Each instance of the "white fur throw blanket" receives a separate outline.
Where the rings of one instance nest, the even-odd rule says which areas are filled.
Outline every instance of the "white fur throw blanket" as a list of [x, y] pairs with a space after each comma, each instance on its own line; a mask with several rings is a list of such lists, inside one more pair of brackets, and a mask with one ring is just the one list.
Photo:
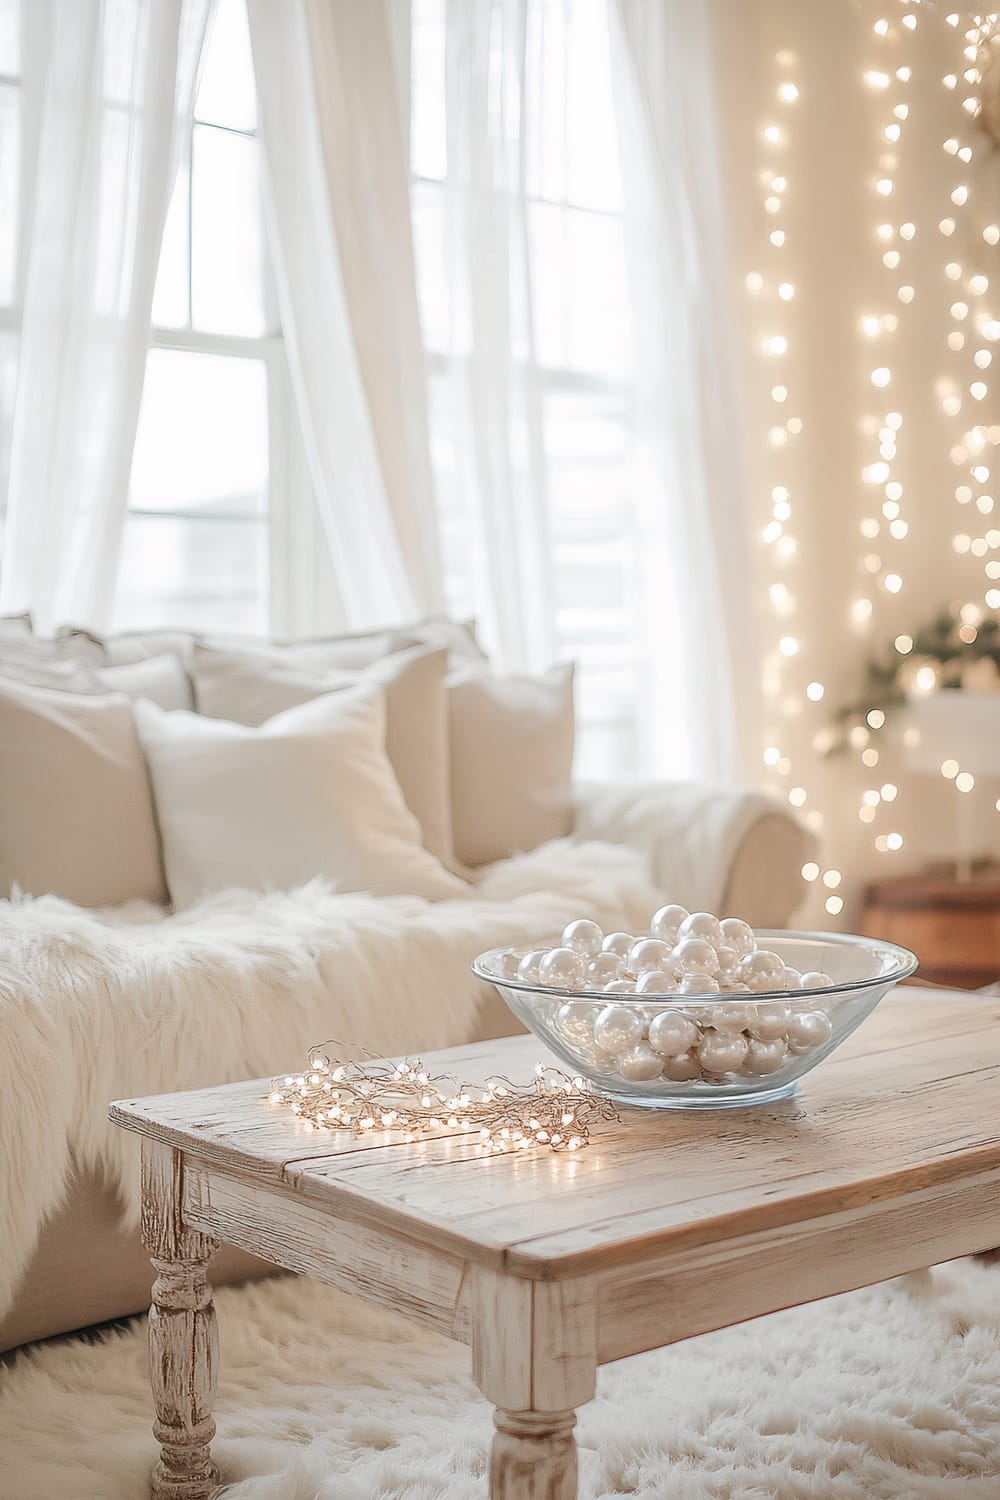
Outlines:
[[492, 945], [550, 940], [571, 918], [588, 913], [611, 929], [644, 923], [658, 902], [642, 856], [626, 848], [559, 841], [486, 871], [474, 899], [431, 904], [421, 898], [333, 895], [321, 880], [284, 894], [230, 893], [171, 916], [149, 905], [89, 912], [52, 897], [0, 902], [0, 1144], [0, 1319], [7, 1312], [44, 1220], [60, 1206], [72, 1166], [100, 1175], [119, 1191], [127, 1221], [137, 1223], [139, 1155], [135, 1140], [106, 1121], [109, 1101], [258, 1077], [301, 1066], [308, 1046], [328, 1038], [357, 1042], [387, 1054], [419, 1052], [471, 1040], [484, 989], [468, 972], [472, 958]]
[[581, 789], [576, 808], [573, 833], [579, 839], [617, 842], [645, 852], [655, 882], [677, 894], [671, 897], [693, 910], [719, 911], [736, 854], [758, 820], [777, 812], [787, 816], [786, 810], [765, 794], [745, 789], [726, 789], [700, 783], [659, 781], [645, 784], [597, 786]]

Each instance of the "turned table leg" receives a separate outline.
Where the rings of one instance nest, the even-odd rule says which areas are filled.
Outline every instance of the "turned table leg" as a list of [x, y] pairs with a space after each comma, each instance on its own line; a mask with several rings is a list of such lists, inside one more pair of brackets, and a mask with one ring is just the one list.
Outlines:
[[575, 1438], [576, 1408], [594, 1397], [596, 1370], [596, 1293], [586, 1279], [549, 1283], [525, 1280], [485, 1268], [477, 1268], [474, 1283], [473, 1322], [473, 1373], [479, 1387], [495, 1406], [489, 1485], [490, 1500], [577, 1500], [578, 1466]]
[[573, 1433], [577, 1418], [574, 1411], [554, 1412], [521, 1411], [515, 1412], [497, 1409], [494, 1414], [496, 1433], [492, 1445], [490, 1471], [490, 1500], [577, 1500], [578, 1471], [576, 1445]]
[[216, 1431], [212, 1411], [218, 1368], [218, 1334], [211, 1289], [206, 1272], [217, 1242], [184, 1226], [181, 1217], [182, 1153], [146, 1140], [143, 1147], [142, 1234], [156, 1274], [148, 1323], [150, 1375], [155, 1411], [153, 1432], [162, 1450], [151, 1479], [151, 1500], [207, 1500], [220, 1480], [211, 1458], [210, 1443]]

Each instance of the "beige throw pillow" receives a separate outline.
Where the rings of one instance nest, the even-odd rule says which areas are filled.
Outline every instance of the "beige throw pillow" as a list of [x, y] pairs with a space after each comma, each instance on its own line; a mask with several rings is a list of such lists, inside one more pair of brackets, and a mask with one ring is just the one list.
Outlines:
[[15, 883], [31, 895], [54, 894], [90, 908], [138, 899], [165, 900], [150, 788], [128, 701], [125, 697], [78, 695], [6, 681], [0, 683], [0, 895], [7, 896]]
[[165, 713], [145, 701], [135, 705], [135, 716], [153, 782], [169, 890], [176, 905], [185, 907], [209, 892], [232, 888], [289, 890], [317, 876], [326, 876], [338, 891], [409, 894], [436, 900], [468, 895], [470, 890], [421, 845], [419, 823], [407, 808], [384, 747], [385, 713], [381, 692], [358, 689], [327, 695], [281, 713], [255, 728], [185, 712]]
[[189, 664], [199, 713], [255, 727], [280, 712], [333, 691], [347, 690], [367, 683], [384, 691], [386, 708], [386, 748], [408, 807], [421, 825], [425, 847], [448, 864], [454, 861], [449, 790], [447, 707], [444, 687], [448, 652], [417, 647], [387, 657], [361, 672], [303, 664], [297, 656], [298, 648], [277, 647], [223, 651], [197, 645]]
[[572, 769], [574, 742], [573, 666], [559, 665], [539, 676], [499, 676], [488, 672], [457, 676], [448, 683], [453, 831], [457, 858], [472, 867], [503, 859], [569, 833], [572, 825]]

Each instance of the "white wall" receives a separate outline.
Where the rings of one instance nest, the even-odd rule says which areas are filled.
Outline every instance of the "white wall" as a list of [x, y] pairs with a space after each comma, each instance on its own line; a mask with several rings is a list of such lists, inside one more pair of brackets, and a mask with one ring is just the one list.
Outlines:
[[[979, 536], [1000, 523], [1000, 488], [993, 516], [956, 502], [955, 487], [967, 479], [975, 494], [995, 492], [948, 456], [972, 423], [1000, 423], [1000, 406], [991, 388], [979, 403], [968, 398], [969, 383], [992, 376], [972, 364], [975, 348], [1000, 349], [974, 334], [976, 317], [997, 315], [1000, 299], [963, 290], [975, 272], [1000, 279], [1000, 250], [983, 243], [982, 226], [1000, 217], [1000, 165], [961, 107], [969, 88], [945, 89], [942, 74], [963, 71], [964, 26], [947, 26], [948, 7], [865, 0], [857, 6], [823, 0], [715, 0], [735, 245], [733, 271], [742, 298], [747, 460], [752, 470], [756, 535], [772, 520], [772, 486], [787, 486], [792, 510], [779, 538], [757, 542], [753, 565], [767, 648], [762, 668], [766, 744], [781, 751], [780, 767], [760, 770], [779, 796], [801, 787], [807, 795], [801, 810], [823, 840], [823, 869], [842, 872], [840, 887], [811, 886], [805, 915], [832, 925], [853, 926], [865, 878], [918, 867], [953, 846], [957, 793], [952, 782], [908, 772], [898, 733], [872, 735], [880, 763], [864, 767], [860, 747], [826, 760], [816, 747], [837, 706], [858, 694], [867, 653], [887, 649], [897, 634], [918, 628], [951, 600], [983, 602], [989, 558], [955, 553], [954, 534]], [[890, 537], [883, 485], [864, 482], [863, 468], [880, 460], [878, 428], [890, 410], [904, 417], [888, 481], [903, 485], [899, 518], [910, 528], [904, 538]], [[993, 808], [1000, 786], [980, 782], [974, 792], [978, 845], [998, 853], [1000, 815]], [[890, 783], [899, 788], [895, 801], [881, 802], [871, 823], [859, 821], [863, 793]], [[862, 316], [896, 316], [898, 327], [872, 338], [861, 330]], [[879, 240], [876, 225], [913, 223], [914, 238]], [[941, 148], [952, 135], [975, 149], [968, 167]], [[803, 429], [772, 447], [767, 433], [793, 416]], [[786, 178], [776, 215], [763, 207], [772, 190], [766, 172]], [[785, 356], [761, 354], [761, 341], [777, 334], [789, 340]], [[952, 389], [962, 395], [962, 412], [945, 416], [940, 401]], [[964, 352], [949, 351], [946, 337], [955, 330], [970, 333]], [[902, 834], [901, 849], [879, 851], [874, 841], [888, 834]], [[878, 366], [891, 369], [891, 383], [878, 390], [869, 377]], [[969, 186], [968, 204], [956, 208], [949, 195], [959, 183]], [[789, 590], [786, 614], [769, 597], [774, 584]], [[743, 287], [747, 272], [760, 273], [764, 288], [754, 295]], [[865, 71], [889, 73], [889, 89], [870, 86]], [[878, 518], [879, 536], [867, 540], [859, 529], [866, 518]], [[964, 323], [948, 311], [959, 297], [971, 307]], [[798, 642], [798, 654], [785, 657], [777, 644], [786, 635]], [[812, 681], [824, 685], [823, 701], [810, 702], [805, 690]], [[870, 620], [855, 618], [855, 602], [872, 600]], [[963, 266], [959, 283], [945, 276], [948, 260]], [[825, 899], [840, 895], [844, 912], [827, 913]], [[790, 393], [781, 406], [769, 397], [775, 383]], [[899, 143], [884, 140], [883, 128], [899, 123]], [[898, 268], [882, 265], [884, 251], [900, 252]], [[937, 228], [946, 216], [957, 220], [951, 238]], [[793, 102], [778, 95], [783, 82], [799, 90]], [[901, 284], [915, 288], [908, 306], [897, 298]], [[782, 141], [770, 144], [762, 132], [777, 124]], [[892, 29], [883, 39], [872, 28], [883, 17]], [[784, 229], [785, 246], [771, 246], [768, 235]], [[787, 280], [795, 291], [783, 302], [776, 288]], [[875, 575], [864, 570], [868, 553], [880, 559]], [[886, 198], [874, 186], [882, 178], [894, 184]], [[894, 573], [903, 580], [898, 594], [886, 587]], [[904, 103], [909, 117], [896, 121], [892, 109]], [[908, 82], [894, 77], [899, 67], [912, 69]]]

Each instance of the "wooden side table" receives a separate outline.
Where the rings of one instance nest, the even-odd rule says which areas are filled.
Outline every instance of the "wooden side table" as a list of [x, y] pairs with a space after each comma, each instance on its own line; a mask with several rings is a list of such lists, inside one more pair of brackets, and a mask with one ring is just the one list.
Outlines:
[[977, 988], [1000, 979], [1000, 865], [980, 867], [969, 881], [958, 881], [953, 866], [941, 865], [918, 874], [875, 881], [867, 887], [861, 932], [909, 947], [921, 962], [916, 982], [927, 981], [963, 988]]

